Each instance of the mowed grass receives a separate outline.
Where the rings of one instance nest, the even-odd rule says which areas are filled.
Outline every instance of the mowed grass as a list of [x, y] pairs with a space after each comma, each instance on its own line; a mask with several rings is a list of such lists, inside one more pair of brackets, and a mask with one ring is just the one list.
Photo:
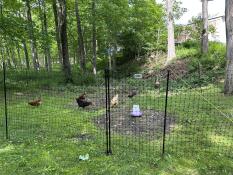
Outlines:
[[[20, 88], [8, 94], [9, 128], [9, 140], [4, 139], [5, 134], [4, 117], [4, 101], [1, 99], [0, 106], [1, 118], [0, 125], [1, 132], [0, 149], [0, 174], [6, 175], [11, 174], [31, 174], [131, 174], [159, 174], [163, 175], [178, 174], [220, 174], [233, 175], [233, 119], [232, 114], [233, 98], [224, 96], [221, 92], [221, 88], [210, 85], [202, 88], [204, 89], [171, 91], [169, 95], [168, 106], [168, 114], [174, 117], [176, 121], [171, 133], [167, 133], [166, 141], [165, 154], [164, 158], [161, 157], [162, 147], [162, 137], [154, 139], [143, 138], [136, 136], [126, 136], [114, 133], [112, 141], [113, 155], [109, 156], [105, 155], [105, 130], [99, 126], [94, 122], [96, 118], [100, 117], [105, 113], [104, 104], [94, 109], [80, 109], [75, 104], [75, 97], [85, 89], [96, 98], [100, 98], [100, 93], [105, 90], [99, 87], [85, 88], [69, 85], [58, 90], [54, 89], [47, 90], [31, 88]], [[124, 102], [131, 105], [136, 103], [140, 105], [142, 109], [152, 109], [163, 112], [164, 110], [164, 92], [156, 93], [150, 89], [144, 91], [130, 101]], [[27, 102], [40, 96], [43, 100], [43, 104], [39, 108], [35, 108], [27, 105]], [[89, 154], [90, 159], [86, 161], [79, 161], [79, 155]], [[14, 93], [21, 91], [24, 95], [19, 96]]]

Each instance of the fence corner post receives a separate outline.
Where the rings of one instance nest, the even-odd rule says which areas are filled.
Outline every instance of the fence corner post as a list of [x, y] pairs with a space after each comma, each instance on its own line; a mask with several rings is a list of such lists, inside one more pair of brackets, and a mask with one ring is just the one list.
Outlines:
[[167, 119], [167, 115], [168, 99], [169, 88], [170, 74], [170, 70], [167, 71], [166, 85], [166, 89], [165, 104], [165, 109], [164, 118], [163, 133], [163, 138], [162, 153], [163, 158], [165, 153], [165, 149], [166, 133], [166, 129]]

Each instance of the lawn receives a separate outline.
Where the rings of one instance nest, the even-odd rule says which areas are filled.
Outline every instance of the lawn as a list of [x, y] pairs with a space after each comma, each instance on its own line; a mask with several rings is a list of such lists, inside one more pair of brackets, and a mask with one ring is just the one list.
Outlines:
[[[138, 131], [133, 134], [124, 134], [117, 131], [129, 126], [127, 124], [119, 126], [117, 130], [113, 130], [112, 147], [113, 155], [109, 156], [105, 155], [105, 128], [95, 122], [105, 115], [105, 91], [103, 83], [86, 86], [53, 84], [48, 85], [49, 78], [38, 78], [37, 84], [34, 77], [29, 86], [24, 85], [26, 81], [17, 81], [15, 77], [8, 79], [8, 89], [9, 140], [4, 139], [5, 134], [4, 117], [4, 100], [0, 101], [0, 110], [2, 118], [0, 122], [0, 174], [7, 175], [26, 174], [129, 174], [195, 174], [214, 174], [229, 175], [233, 174], [233, 124], [232, 112], [233, 98], [224, 96], [221, 92], [222, 87], [209, 84], [200, 88], [186, 89], [171, 87], [168, 102], [168, 116], [175, 121], [166, 135], [165, 156], [161, 157], [162, 145], [163, 126], [157, 121], [153, 122], [160, 128], [143, 132]], [[138, 83], [129, 79], [126, 84], [118, 81], [111, 93], [120, 93], [121, 104], [112, 110], [124, 115], [135, 102], [140, 105], [142, 110], [153, 110], [163, 113], [164, 109], [165, 96], [164, 89], [154, 90], [149, 86], [150, 82]], [[75, 102], [75, 97], [85, 91], [87, 92], [89, 98], [94, 101], [94, 105], [86, 109], [79, 108]], [[125, 98], [129, 85], [138, 88], [140, 93], [132, 99]], [[44, 101], [40, 107], [31, 107], [26, 102], [39, 97]], [[79, 155], [89, 154], [89, 160], [85, 161], [79, 160]], [[145, 127], [150, 121], [135, 126]], [[1, 91], [1, 99], [3, 99], [3, 91]], [[23, 79], [19, 75], [17, 79]]]

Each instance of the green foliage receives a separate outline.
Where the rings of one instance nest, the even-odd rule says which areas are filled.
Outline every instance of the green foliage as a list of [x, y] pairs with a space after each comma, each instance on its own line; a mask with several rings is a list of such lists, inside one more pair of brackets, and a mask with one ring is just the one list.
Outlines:
[[[158, 4], [153, 0], [139, 0], [133, 1], [123, 0], [115, 1], [101, 0], [96, 0], [96, 17], [93, 19], [92, 12], [92, 0], [88, 0], [84, 1], [79, 1], [81, 22], [82, 26], [85, 45], [85, 49], [87, 58], [87, 63], [92, 65], [91, 61], [93, 56], [92, 43], [93, 21], [95, 19], [97, 34], [96, 38], [98, 43], [97, 56], [103, 64], [108, 62], [107, 49], [114, 49], [113, 57], [122, 57], [123, 63], [138, 56], [143, 55], [148, 51], [163, 48], [166, 44], [166, 33], [164, 19], [164, 10], [162, 6]], [[28, 47], [29, 57], [31, 56], [30, 41], [28, 35], [30, 29], [26, 19], [25, 11], [27, 10], [25, 6], [25, 1], [21, 1], [11, 0], [3, 3], [3, 14], [0, 18], [0, 34], [5, 37], [4, 43], [0, 43], [3, 50], [2, 56], [9, 57], [6, 52], [5, 48], [11, 48], [13, 51], [19, 43], [21, 58], [16, 57], [18, 61], [23, 63], [22, 66], [26, 66], [23, 59], [24, 51], [21, 45], [22, 39], [25, 40]], [[52, 58], [56, 63], [58, 60], [58, 56], [56, 42], [56, 34], [53, 11], [51, 0], [45, 1], [46, 5], [46, 11], [48, 31], [48, 35], [45, 34], [42, 28], [43, 22], [43, 8], [41, 2], [35, 0], [30, 1], [34, 34], [37, 42], [39, 58], [39, 61], [43, 67], [44, 61], [44, 50], [49, 44], [51, 52]], [[77, 26], [75, 12], [75, 5], [74, 1], [67, 1], [67, 28], [68, 36], [69, 52], [71, 63], [79, 63], [77, 53], [78, 41]], [[160, 31], [160, 39], [157, 35], [157, 31]], [[9, 38], [14, 41], [17, 40], [17, 42], [9, 42]], [[97, 69], [98, 70], [104, 66], [100, 65]], [[12, 62], [13, 58], [8, 60]], [[30, 58], [30, 63], [32, 63], [32, 59]]]
[[[187, 10], [188, 9], [184, 8], [181, 7], [182, 3], [180, 0], [174, 0], [173, 3], [173, 17], [176, 19], [180, 19], [180, 18]], [[166, 9], [166, 0], [163, 0], [164, 5], [164, 9]]]
[[27, 27], [27, 23], [23, 18], [17, 17], [13, 15], [9, 15], [5, 16], [0, 16], [0, 33], [1, 37], [3, 37], [9, 40], [21, 40], [23, 38], [27, 37], [26, 31], [25, 31]]
[[[191, 17], [193, 18], [189, 21], [189, 25], [184, 27], [184, 31], [185, 30], [189, 33], [190, 33], [191, 40], [192, 39], [196, 41], [200, 41], [201, 40], [201, 36], [203, 31], [203, 24], [202, 17], [200, 16], [196, 16], [198, 17]], [[209, 25], [208, 33], [211, 34], [211, 33], [215, 33], [216, 31], [215, 27], [213, 25]]]
[[177, 57], [178, 59], [182, 58], [180, 59], [187, 58], [194, 58], [195, 60], [196, 55], [197, 57], [199, 52], [199, 48], [198, 44], [200, 44], [195, 41], [190, 40], [186, 42], [185, 42], [178, 46], [177, 45], [176, 52]]
[[199, 46], [199, 43], [197, 41], [191, 40], [189, 40], [181, 44], [181, 47], [183, 47], [187, 49], [197, 48], [198, 50]]
[[209, 46], [209, 50], [208, 54], [202, 55], [200, 53], [196, 59], [194, 57], [191, 61], [191, 66], [193, 71], [197, 70], [200, 68], [205, 70], [214, 71], [224, 69], [226, 62], [225, 56], [226, 54], [226, 48], [225, 44], [223, 44], [216, 42], [210, 42]]
[[[163, 13], [163, 10], [161, 6], [150, 0], [139, 0], [135, 1], [131, 1], [129, 5], [125, 3], [124, 9], [120, 8], [114, 11], [114, 14], [108, 14], [108, 18], [106, 18], [106, 22], [109, 26], [110, 34], [112, 34], [110, 37], [110, 46], [115, 44], [123, 50], [123, 59], [132, 59], [137, 56], [145, 54], [146, 50], [153, 48], [154, 49], [156, 48], [157, 40], [156, 31], [159, 30], [164, 31], [163, 29], [165, 28], [162, 17]], [[122, 9], [122, 11], [117, 11]]]

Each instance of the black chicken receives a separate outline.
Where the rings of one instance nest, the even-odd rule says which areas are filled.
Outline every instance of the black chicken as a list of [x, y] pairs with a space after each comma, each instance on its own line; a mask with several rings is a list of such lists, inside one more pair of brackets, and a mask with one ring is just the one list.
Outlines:
[[88, 106], [92, 105], [92, 102], [84, 101], [86, 100], [76, 99], [76, 101], [78, 104], [78, 106], [84, 108]]
[[78, 97], [78, 99], [83, 100], [85, 100], [86, 96], [86, 92], [83, 93], [83, 94]]
[[92, 102], [89, 102], [87, 101], [83, 98], [76, 98], [76, 102], [78, 103], [78, 106], [84, 108], [88, 106], [92, 105]]
[[135, 90], [131, 92], [128, 96], [130, 98], [131, 98], [137, 95], [137, 92]]

